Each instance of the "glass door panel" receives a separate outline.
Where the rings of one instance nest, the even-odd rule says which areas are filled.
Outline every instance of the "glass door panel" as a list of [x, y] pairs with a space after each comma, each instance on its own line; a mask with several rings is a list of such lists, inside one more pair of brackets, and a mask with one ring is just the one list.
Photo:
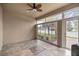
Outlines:
[[41, 39], [41, 25], [39, 25], [41, 24], [37, 25], [37, 39]]
[[54, 22], [50, 23], [45, 23], [37, 25], [37, 38], [43, 40], [45, 40], [46, 41], [57, 45], [57, 41], [56, 36], [57, 36], [56, 32], [57, 28], [57, 22]]
[[68, 19], [66, 22], [66, 48], [71, 49], [71, 46], [74, 44], [78, 44], [78, 19], [74, 18], [75, 19]]
[[45, 40], [46, 34], [46, 25], [45, 24], [41, 24], [41, 35], [43, 40]]
[[48, 23], [48, 41], [52, 43], [57, 45], [56, 32], [56, 22], [52, 22], [54, 23]]

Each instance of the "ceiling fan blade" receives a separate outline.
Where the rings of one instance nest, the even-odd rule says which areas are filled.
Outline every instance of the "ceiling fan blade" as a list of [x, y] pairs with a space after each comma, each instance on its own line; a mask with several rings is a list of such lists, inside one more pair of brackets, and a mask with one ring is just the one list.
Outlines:
[[33, 8], [33, 5], [29, 4], [28, 2], [27, 4], [28, 6], [32, 8]]
[[36, 7], [36, 9], [39, 9], [42, 5], [41, 4], [37, 4]]
[[33, 7], [35, 10], [35, 3], [33, 3]]
[[42, 10], [41, 9], [37, 9], [37, 11], [42, 12]]
[[32, 9], [27, 9], [26, 12], [32, 12], [34, 10]]
[[32, 9], [26, 9], [29, 10], [34, 10]]

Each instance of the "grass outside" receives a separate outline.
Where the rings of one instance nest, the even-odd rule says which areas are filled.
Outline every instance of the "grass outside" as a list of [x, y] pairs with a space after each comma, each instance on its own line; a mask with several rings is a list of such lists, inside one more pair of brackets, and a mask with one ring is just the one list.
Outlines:
[[38, 33], [38, 36], [47, 37], [48, 39], [48, 40], [52, 41], [56, 40], [56, 36], [54, 34], [50, 34], [42, 33]]

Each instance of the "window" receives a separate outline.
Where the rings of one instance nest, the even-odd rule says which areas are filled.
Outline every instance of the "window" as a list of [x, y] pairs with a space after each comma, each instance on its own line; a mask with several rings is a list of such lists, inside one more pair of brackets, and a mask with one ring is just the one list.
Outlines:
[[40, 36], [41, 34], [41, 25], [37, 25], [37, 35]]
[[78, 44], [78, 19], [74, 18], [75, 19], [70, 18], [72, 19], [68, 19], [66, 22], [66, 37], [65, 35], [66, 39], [66, 48], [72, 49], [71, 48], [71, 46], [74, 44]]
[[46, 18], [46, 22], [57, 20], [63, 19], [62, 18], [62, 14], [60, 13], [58, 14], [57, 14], [50, 16]]
[[[79, 33], [78, 35], [79, 31], [78, 26], [79, 28], [78, 23], [79, 25], [78, 21], [79, 23], [78, 19], [79, 18], [75, 16], [79, 16], [79, 7], [75, 7], [77, 8], [73, 8], [69, 10], [67, 10], [63, 12], [53, 15], [43, 19], [38, 20], [37, 23], [37, 29], [38, 27], [37, 31], [38, 35], [36, 36], [40, 37], [37, 39], [40, 39], [54, 44], [57, 45], [65, 47], [69, 49], [71, 49], [71, 47], [73, 44], [77, 44], [78, 43]], [[61, 22], [63, 26], [58, 25], [61, 24]], [[61, 40], [62, 36], [64, 39]], [[61, 21], [56, 21], [56, 20], [60, 20]], [[60, 30], [61, 30], [61, 32], [57, 31]], [[64, 18], [65, 20], [62, 19]], [[55, 22], [50, 22], [53, 21]], [[63, 23], [62, 21], [63, 20]], [[40, 23], [42, 24], [39, 24]], [[63, 34], [60, 34], [61, 33]]]
[[37, 24], [44, 23], [45, 23], [45, 19], [39, 19], [38, 21], [37, 19]]
[[75, 8], [70, 9], [60, 13], [53, 15], [50, 16], [46, 18], [46, 21], [44, 17], [44, 19], [37, 20], [37, 24], [42, 23], [53, 21], [57, 20], [61, 20], [62, 18], [63, 13], [64, 14], [64, 18], [68, 18], [72, 17], [79, 16], [79, 7], [75, 7]]
[[52, 22], [54, 23], [48, 23], [48, 41], [52, 43], [57, 45], [56, 32], [57, 22]]
[[64, 12], [64, 18], [68, 18], [72, 17], [79, 16], [79, 7], [78, 7], [71, 9]]

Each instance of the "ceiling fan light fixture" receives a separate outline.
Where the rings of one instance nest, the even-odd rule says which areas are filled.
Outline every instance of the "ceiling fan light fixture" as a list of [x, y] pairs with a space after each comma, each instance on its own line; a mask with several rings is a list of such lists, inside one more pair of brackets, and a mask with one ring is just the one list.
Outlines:
[[35, 12], [37, 12], [37, 10], [35, 9], [32, 10]]
[[33, 10], [28, 10], [25, 12], [39, 12], [35, 9], [31, 9]]

